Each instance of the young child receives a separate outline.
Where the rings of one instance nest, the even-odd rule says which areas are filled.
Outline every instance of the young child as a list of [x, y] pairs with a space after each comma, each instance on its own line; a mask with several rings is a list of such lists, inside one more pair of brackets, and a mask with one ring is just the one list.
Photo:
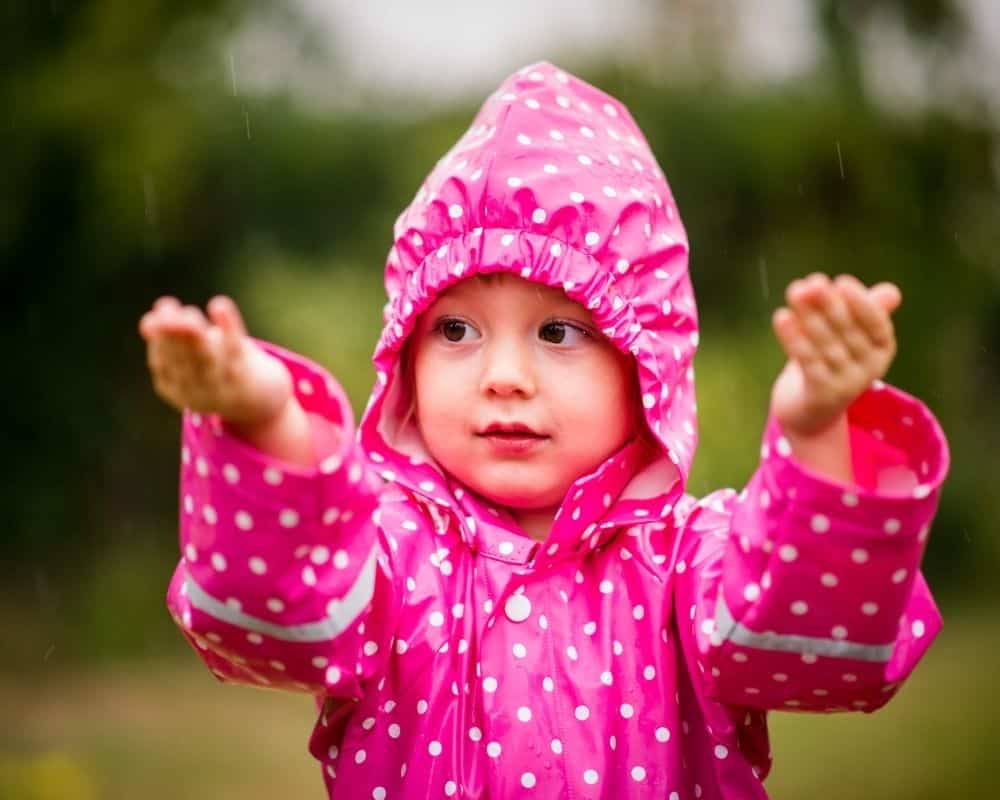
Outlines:
[[373, 356], [378, 378], [357, 434], [343, 391], [323, 369], [297, 355], [247, 336], [233, 301], [215, 297], [207, 313], [163, 297], [140, 323], [157, 392], [184, 413], [181, 482], [181, 559], [167, 596], [171, 614], [209, 668], [223, 681], [310, 692], [321, 706], [310, 744], [332, 798], [762, 798], [770, 763], [766, 711], [876, 710], [890, 699], [933, 640], [942, 621], [918, 568], [949, 460], [943, 432], [924, 403], [880, 381], [896, 352], [890, 315], [902, 298], [896, 287], [815, 273], [790, 285], [772, 326], [790, 361], [774, 384], [758, 469], [742, 493], [724, 488], [699, 501], [684, 491], [696, 444], [692, 359], [699, 339], [686, 236], [668, 186], [632, 116], [618, 101], [548, 63], [538, 63], [515, 73], [485, 102], [472, 127], [439, 163], [397, 222], [386, 269], [385, 328]]

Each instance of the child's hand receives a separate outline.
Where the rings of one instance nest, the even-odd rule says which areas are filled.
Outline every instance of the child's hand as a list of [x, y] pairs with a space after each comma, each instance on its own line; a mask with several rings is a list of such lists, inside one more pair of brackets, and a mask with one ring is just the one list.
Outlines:
[[840, 275], [833, 282], [823, 273], [813, 273], [803, 279], [793, 281], [786, 290], [787, 307], [777, 308], [772, 317], [773, 328], [789, 360], [773, 386], [770, 408], [784, 431], [803, 436], [815, 434], [836, 421], [858, 395], [886, 373], [896, 352], [894, 329], [890, 316], [902, 300], [900, 289], [892, 283], [881, 283], [868, 289], [854, 276]]
[[239, 310], [231, 299], [219, 295], [208, 303], [208, 320], [196, 306], [183, 306], [173, 297], [161, 297], [141, 319], [138, 330], [147, 343], [147, 359], [156, 393], [175, 409], [219, 414], [225, 421], [241, 427], [251, 427], [264, 424], [276, 417], [292, 395], [290, 375], [282, 364], [256, 346], [247, 335]]

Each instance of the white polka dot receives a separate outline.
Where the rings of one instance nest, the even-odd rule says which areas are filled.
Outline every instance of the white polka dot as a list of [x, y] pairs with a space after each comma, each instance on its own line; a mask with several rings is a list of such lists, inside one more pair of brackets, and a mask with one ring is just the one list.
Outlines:
[[822, 514], [814, 514], [811, 519], [810, 524], [812, 531], [818, 534], [826, 533], [829, 529], [830, 525], [829, 518]]
[[574, 709], [574, 714], [577, 720], [581, 721], [585, 721], [589, 718], [590, 714], [589, 708], [585, 705], [579, 705]]
[[743, 593], [745, 599], [751, 602], [757, 599], [760, 595], [760, 588], [758, 584], [754, 583], [750, 583], [745, 586]]
[[532, 219], [535, 223], [539, 224], [544, 223], [547, 217], [547, 213], [544, 209], [540, 208], [536, 208], [532, 215]]
[[611, 671], [603, 671], [600, 675], [600, 680], [603, 684], [608, 686], [612, 685], [613, 681], [613, 677]]
[[434, 627], [439, 627], [443, 626], [444, 622], [444, 615], [439, 611], [434, 611], [429, 615], [428, 620], [429, 624]]
[[718, 744], [714, 749], [714, 753], [717, 759], [725, 759], [728, 755], [728, 748], [722, 744]]
[[378, 786], [373, 789], [372, 794], [373, 800], [385, 800], [386, 795], [386, 791], [384, 787]]
[[578, 658], [578, 652], [575, 646], [569, 645], [566, 650], [568, 657], [575, 662]]
[[217, 514], [213, 506], [209, 505], [205, 505], [202, 510], [202, 515], [204, 520], [207, 524], [214, 525], [217, 521]]
[[264, 575], [267, 571], [267, 564], [262, 558], [256, 556], [249, 558], [248, 565], [250, 570], [257, 575]]
[[862, 548], [857, 548], [852, 550], [851, 557], [854, 562], [858, 564], [862, 564], [868, 561], [869, 557], [868, 551]]
[[511, 555], [514, 550], [514, 543], [507, 541], [503, 541], [498, 546], [498, 550], [502, 555], [507, 556]]
[[517, 709], [517, 715], [518, 719], [522, 722], [529, 722], [532, 717], [532, 713], [530, 708], [526, 706], [522, 706]]
[[861, 605], [861, 610], [863, 614], [870, 616], [877, 614], [879, 607], [877, 603], [873, 602], [866, 602]]
[[251, 643], [257, 645], [261, 644], [263, 642], [263, 638], [260, 634], [253, 632], [247, 634], [247, 640]]
[[418, 701], [416, 708], [418, 714], [422, 715], [427, 712], [428, 707], [428, 703], [424, 698]]
[[667, 742], [670, 738], [670, 733], [666, 727], [662, 727], [662, 726], [657, 728], [654, 735], [658, 742], [663, 743]]
[[610, 594], [613, 590], [614, 587], [612, 582], [606, 579], [602, 581], [599, 585], [599, 589], [600, 593], [605, 594]]
[[355, 760], [356, 764], [362, 764], [366, 759], [366, 751], [360, 748], [355, 754]]
[[529, 772], [524, 772], [521, 777], [521, 783], [523, 787], [529, 789], [534, 787], [536, 783], [536, 779], [533, 773]]
[[522, 659], [526, 657], [527, 653], [527, 649], [523, 643], [515, 643], [512, 648], [513, 655], [517, 658]]
[[798, 551], [796, 547], [790, 544], [786, 544], [779, 548], [779, 556], [782, 561], [789, 562], [795, 561], [798, 557]]
[[841, 500], [844, 505], [849, 507], [853, 507], [858, 505], [859, 499], [857, 495], [851, 492], [844, 492], [841, 497]]
[[318, 566], [327, 562], [330, 558], [329, 549], [322, 545], [320, 545], [313, 548], [310, 554], [310, 558], [313, 563]]
[[907, 578], [908, 572], [905, 568], [901, 568], [894, 572], [891, 579], [894, 584], [898, 584], [902, 582]]
[[776, 448], [780, 455], [786, 457], [790, 455], [792, 451], [789, 441], [783, 436], [777, 439], [776, 444]]
[[788, 679], [788, 675], [784, 673], [775, 673], [771, 676], [773, 680], [780, 683], [786, 682]]
[[630, 719], [634, 714], [634, 708], [631, 704], [625, 703], [620, 706], [619, 712], [623, 719]]
[[488, 677], [483, 680], [483, 688], [485, 692], [489, 693], [493, 693], [497, 690], [498, 684], [496, 678], [492, 677]]
[[790, 606], [790, 611], [794, 614], [800, 616], [805, 615], [808, 611], [808, 604], [805, 602], [800, 600], [793, 602]]
[[496, 758], [500, 755], [502, 750], [501, 746], [498, 742], [494, 741], [487, 744], [486, 750], [487, 754], [492, 758]]
[[630, 774], [634, 781], [640, 782], [644, 780], [646, 776], [646, 770], [641, 765], [637, 765], [632, 768]]
[[299, 522], [299, 516], [298, 512], [292, 509], [283, 509], [279, 515], [279, 522], [283, 528], [294, 528]]
[[582, 203], [585, 199], [583, 194], [575, 191], [570, 193], [570, 198], [572, 202], [577, 203]]
[[831, 588], [837, 586], [839, 582], [837, 576], [832, 573], [827, 572], [822, 574], [820, 579], [822, 584], [827, 587]]
[[378, 650], [378, 644], [373, 641], [366, 641], [363, 647], [363, 651], [366, 656], [371, 656], [375, 654]]
[[901, 524], [899, 520], [895, 518], [888, 518], [883, 525], [883, 529], [886, 534], [892, 535], [897, 533], [901, 529]]
[[347, 552], [343, 550], [339, 550], [334, 554], [333, 561], [334, 566], [338, 569], [345, 569], [349, 563], [349, 556]]
[[644, 607], [641, 605], [636, 605], [633, 609], [633, 618], [637, 621], [644, 619]]
[[312, 566], [307, 565], [307, 566], [303, 568], [301, 576], [302, 583], [308, 586], [315, 586], [317, 581], [316, 573]]
[[475, 742], [479, 742], [482, 738], [482, 730], [478, 727], [474, 726], [469, 729], [468, 734], [471, 741]]
[[279, 485], [283, 479], [283, 473], [275, 467], [267, 467], [263, 473], [263, 478], [265, 482], [271, 485]]
[[463, 210], [461, 206], [457, 204], [452, 204], [449, 208], [449, 215], [452, 219], [456, 219], [462, 216]]
[[556, 242], [551, 245], [550, 250], [552, 256], [557, 257], [561, 256], [562, 252], [562, 245], [558, 242]]
[[915, 620], [911, 625], [911, 632], [915, 638], [922, 638], [925, 633], [925, 626], [922, 620]]
[[253, 528], [253, 520], [250, 514], [244, 510], [240, 510], [235, 513], [234, 518], [235, 525], [241, 530], [248, 531]]
[[555, 174], [558, 172], [558, 168], [555, 164], [547, 163], [543, 167], [543, 171], [548, 174]]
[[840, 625], [836, 625], [831, 630], [831, 636], [836, 639], [841, 640], [846, 639], [848, 633], [846, 627]]
[[647, 665], [643, 671], [643, 677], [647, 680], [651, 680], [655, 677], [656, 673], [655, 668], [651, 665]]
[[211, 557], [211, 562], [212, 566], [216, 571], [221, 572], [225, 571], [227, 567], [227, 562], [223, 554], [219, 553], [213, 553]]
[[279, 598], [271, 597], [266, 602], [267, 609], [273, 613], [280, 613], [284, 611], [285, 605], [283, 601]]
[[596, 784], [599, 779], [599, 775], [597, 771], [592, 769], [587, 769], [583, 774], [583, 778], [586, 783], [590, 785]]
[[439, 756], [442, 751], [442, 744], [438, 741], [434, 740], [429, 743], [428, 748], [428, 753], [433, 757]]

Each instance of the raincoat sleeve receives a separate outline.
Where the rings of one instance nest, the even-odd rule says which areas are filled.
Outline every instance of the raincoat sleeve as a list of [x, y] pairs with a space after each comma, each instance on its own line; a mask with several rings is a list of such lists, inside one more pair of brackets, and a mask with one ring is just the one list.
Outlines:
[[167, 605], [173, 617], [200, 657], [220, 680], [344, 697], [359, 697], [366, 680], [378, 674], [389, 649], [396, 607], [389, 553], [375, 520], [380, 480], [369, 468], [355, 440], [351, 409], [341, 387], [317, 365], [275, 346], [258, 341], [265, 350], [280, 359], [292, 374], [296, 396], [308, 414], [316, 467], [303, 467], [279, 461], [227, 434], [218, 417], [186, 413], [183, 417], [180, 488], [180, 560], [168, 590]]
[[797, 462], [774, 417], [767, 419], [759, 466], [743, 493], [723, 489], [699, 501], [687, 495], [677, 513], [683, 535], [675, 566], [680, 629], [692, 674], [700, 678], [707, 695], [718, 702], [768, 709], [827, 711], [857, 709], [871, 712], [886, 703], [915, 666], [941, 628], [941, 617], [919, 568], [949, 460], [946, 440], [934, 416], [920, 400], [878, 381], [849, 407], [848, 416], [855, 486], [842, 485], [811, 473]]

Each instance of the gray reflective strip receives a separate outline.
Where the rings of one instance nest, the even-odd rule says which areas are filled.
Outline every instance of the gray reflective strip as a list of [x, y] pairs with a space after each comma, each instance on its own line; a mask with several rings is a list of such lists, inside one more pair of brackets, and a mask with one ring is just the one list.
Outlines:
[[726, 604], [721, 587], [715, 613], [716, 629], [721, 637], [736, 644], [763, 650], [803, 653], [881, 663], [888, 662], [893, 652], [894, 643], [882, 645], [868, 645], [842, 640], [797, 635], [755, 632], [734, 620]]
[[280, 640], [298, 642], [317, 642], [330, 640], [337, 636], [355, 620], [373, 596], [376, 563], [375, 548], [373, 548], [360, 572], [357, 580], [347, 593], [338, 601], [331, 601], [327, 609], [328, 616], [318, 621], [285, 626], [266, 621], [234, 609], [208, 594], [193, 578], [190, 573], [186, 573], [185, 584], [188, 598], [194, 608], [212, 617], [235, 626]]

